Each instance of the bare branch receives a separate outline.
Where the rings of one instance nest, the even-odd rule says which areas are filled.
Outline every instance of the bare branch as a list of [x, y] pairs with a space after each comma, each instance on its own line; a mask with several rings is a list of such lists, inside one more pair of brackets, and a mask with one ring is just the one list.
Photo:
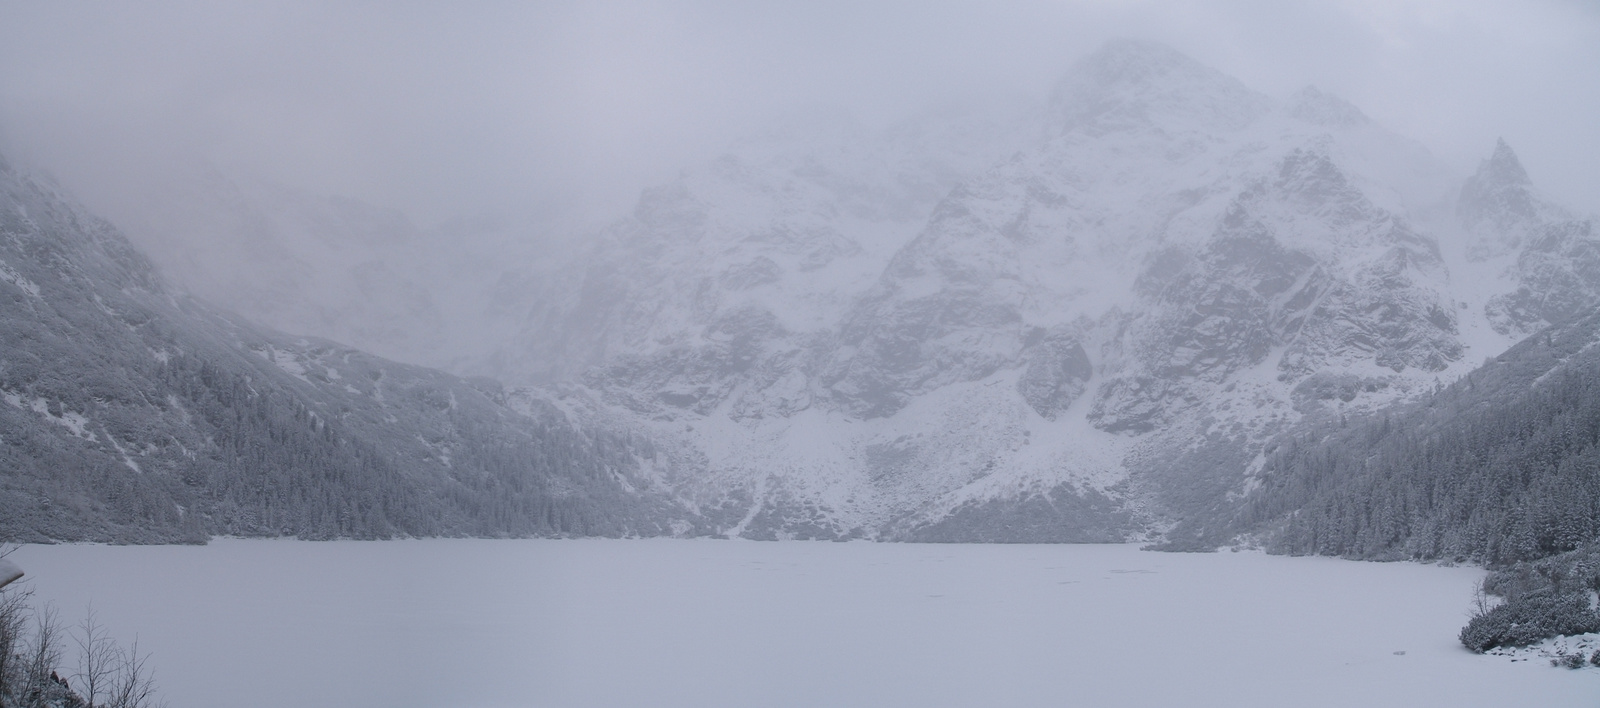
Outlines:
[[107, 708], [156, 708], [155, 696], [156, 692], [153, 677], [146, 665], [150, 654], [139, 654], [137, 638], [125, 652], [119, 652], [119, 664], [111, 691], [110, 699], [104, 704]]

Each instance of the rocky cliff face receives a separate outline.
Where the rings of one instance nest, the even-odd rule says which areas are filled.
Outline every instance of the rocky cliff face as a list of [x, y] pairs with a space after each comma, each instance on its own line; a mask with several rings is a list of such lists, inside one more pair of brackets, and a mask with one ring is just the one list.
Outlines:
[[[1038, 118], [980, 132], [1007, 140], [969, 142], [973, 129], [921, 130], [913, 143], [860, 134], [800, 145], [762, 161], [733, 157], [642, 197], [636, 213], [607, 233], [568, 303], [539, 316], [539, 333], [565, 350], [528, 349], [532, 357], [564, 357], [621, 417], [643, 418], [664, 446], [693, 451], [706, 470], [681, 477], [685, 495], [748, 508], [731, 533], [963, 538], [1022, 540], [1112, 539], [1145, 533], [1201, 504], [1249, 491], [1249, 462], [1268, 439], [1307, 417], [1377, 406], [1462, 372], [1484, 313], [1461, 309], [1463, 282], [1451, 278], [1462, 227], [1426, 216], [1449, 209], [1453, 178], [1420, 147], [1379, 127], [1346, 102], [1313, 89], [1275, 100], [1163, 46], [1131, 41], [1110, 44], [1069, 71]], [[1515, 207], [1517, 175], [1462, 193]], [[1463, 205], [1460, 217], [1480, 233], [1501, 223]], [[939, 182], [907, 180], [928, 164], [940, 164]]]

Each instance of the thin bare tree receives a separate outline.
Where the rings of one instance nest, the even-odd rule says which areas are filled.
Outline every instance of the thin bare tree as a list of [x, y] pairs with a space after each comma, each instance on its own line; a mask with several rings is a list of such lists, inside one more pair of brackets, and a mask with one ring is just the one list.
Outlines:
[[1495, 597], [1486, 589], [1487, 578], [1481, 578], [1474, 584], [1473, 605], [1470, 615], [1474, 619], [1485, 615], [1499, 603]]
[[110, 693], [120, 663], [118, 646], [105, 626], [100, 624], [91, 604], [84, 618], [75, 628], [72, 635], [78, 650], [78, 671], [73, 677], [77, 679], [81, 697], [86, 701], [87, 708], [93, 708], [100, 704], [101, 697]]

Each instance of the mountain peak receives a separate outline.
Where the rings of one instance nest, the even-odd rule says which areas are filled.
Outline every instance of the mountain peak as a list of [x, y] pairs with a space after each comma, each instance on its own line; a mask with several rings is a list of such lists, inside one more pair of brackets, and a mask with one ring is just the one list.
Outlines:
[[1167, 45], [1143, 40], [1123, 38], [1110, 41], [1081, 61], [1078, 70], [1091, 74], [1102, 85], [1125, 84], [1151, 84], [1173, 77], [1181, 78], [1186, 74], [1204, 74], [1212, 70]]
[[1096, 134], [1155, 124], [1169, 129], [1181, 125], [1191, 128], [1232, 130], [1243, 126], [1265, 111], [1269, 100], [1236, 80], [1168, 46], [1143, 40], [1121, 39], [1111, 41], [1079, 61], [1056, 86], [1051, 105], [1065, 129], [1080, 128]]
[[1474, 179], [1495, 186], [1530, 185], [1531, 181], [1516, 155], [1504, 139], [1500, 137], [1491, 156], [1481, 163]]
[[1458, 203], [1458, 215], [1465, 226], [1479, 234], [1479, 241], [1469, 249], [1474, 254], [1483, 258], [1520, 248], [1525, 232], [1550, 217], [1556, 216], [1560, 210], [1544, 204], [1535, 196], [1528, 175], [1513, 151], [1503, 139], [1499, 139], [1491, 156], [1480, 163], [1478, 170], [1463, 186]]

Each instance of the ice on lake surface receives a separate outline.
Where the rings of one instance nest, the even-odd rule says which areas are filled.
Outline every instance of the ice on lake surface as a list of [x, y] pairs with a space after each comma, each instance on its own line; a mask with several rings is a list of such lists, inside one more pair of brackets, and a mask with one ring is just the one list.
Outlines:
[[1256, 553], [1164, 554], [1118, 545], [944, 545], [660, 540], [428, 540], [377, 542], [221, 540], [204, 547], [25, 546], [14, 554], [39, 598], [54, 601], [67, 623], [78, 620], [89, 603], [124, 642], [136, 633], [172, 708], [212, 706], [545, 706], [559, 707], [954, 706], [1494, 706], [1594, 706], [1600, 699], [1600, 669], [1572, 671], [1469, 654], [1456, 643], [1480, 569], [1264, 556]]

